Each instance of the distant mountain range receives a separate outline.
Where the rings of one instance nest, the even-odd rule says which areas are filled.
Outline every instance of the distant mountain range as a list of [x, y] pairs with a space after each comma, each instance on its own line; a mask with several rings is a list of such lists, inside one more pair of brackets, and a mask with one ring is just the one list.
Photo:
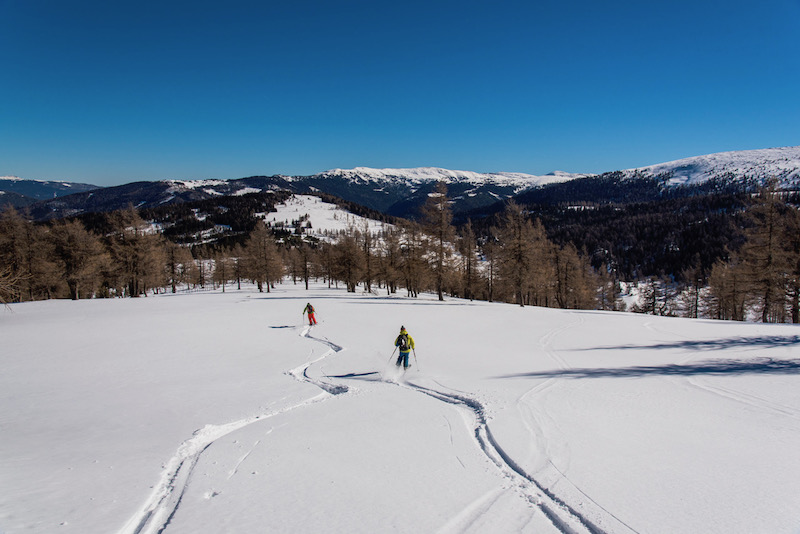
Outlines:
[[663, 178], [667, 180], [669, 186], [697, 185], [712, 181], [749, 181], [763, 184], [767, 179], [775, 178], [784, 189], [797, 189], [800, 185], [800, 146], [755, 150], [726, 152], [688, 158], [641, 168], [623, 171], [627, 176], [638, 175]]
[[87, 184], [25, 180], [12, 177], [0, 178], [0, 205], [27, 206], [32, 216], [38, 219], [56, 218], [90, 212], [109, 211], [133, 205], [137, 207], [155, 207], [160, 205], [274, 190], [284, 190], [296, 193], [327, 193], [389, 215], [413, 217], [440, 180], [447, 183], [454, 212], [463, 213], [482, 209], [510, 198], [519, 198], [522, 202], [623, 201], [632, 194], [657, 194], [681, 188], [724, 187], [748, 188], [760, 184], [770, 178], [776, 178], [784, 189], [800, 190], [800, 146], [720, 153], [683, 159], [651, 166], [593, 175], [558, 172], [543, 176], [515, 173], [481, 173], [434, 168], [386, 169], [357, 168], [332, 170], [309, 176], [258, 176], [229, 180], [169, 180], [133, 183], [103, 188]]
[[40, 201], [92, 190], [100, 188], [99, 186], [88, 184], [58, 181], [27, 180], [16, 177], [6, 176], [0, 178], [0, 206], [11, 205], [15, 207], [22, 207]]

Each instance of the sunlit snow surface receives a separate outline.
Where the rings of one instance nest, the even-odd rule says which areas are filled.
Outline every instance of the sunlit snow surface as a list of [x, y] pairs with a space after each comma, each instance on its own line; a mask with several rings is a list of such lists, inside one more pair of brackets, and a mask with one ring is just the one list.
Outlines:
[[366, 226], [373, 235], [382, 231], [387, 225], [378, 221], [362, 217], [346, 211], [333, 204], [324, 202], [318, 197], [307, 195], [294, 195], [285, 203], [276, 205], [276, 212], [271, 212], [263, 215], [265, 221], [273, 225], [282, 224], [287, 227], [291, 227], [293, 222], [304, 218], [303, 227], [310, 223], [310, 227], [305, 231], [305, 235], [321, 238], [333, 236], [340, 232], [352, 229], [363, 231]]
[[800, 146], [726, 152], [687, 158], [641, 168], [623, 171], [624, 174], [632, 175], [636, 172], [654, 176], [667, 174], [671, 176], [669, 185], [686, 185], [703, 183], [713, 179], [729, 180], [733, 177], [740, 179], [744, 177], [763, 183], [770, 179], [776, 179], [783, 188], [795, 188], [800, 186]]
[[[3, 533], [430, 532], [797, 533], [800, 529], [800, 330], [797, 326], [730, 323], [587, 311], [568, 311], [476, 302], [357, 293], [315, 284], [309, 292], [288, 282], [265, 294], [249, 288], [139, 298], [15, 304], [0, 313], [0, 529]], [[412, 369], [403, 377], [392, 364], [393, 341], [402, 323], [418, 345]], [[319, 325], [308, 329], [300, 314], [308, 301], [316, 307]]]

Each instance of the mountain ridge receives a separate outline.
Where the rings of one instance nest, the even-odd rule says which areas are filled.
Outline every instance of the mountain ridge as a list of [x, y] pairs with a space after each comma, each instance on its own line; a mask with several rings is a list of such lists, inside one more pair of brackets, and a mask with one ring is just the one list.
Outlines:
[[[680, 159], [654, 165], [594, 175], [558, 171], [541, 176], [514, 172], [483, 173], [430, 167], [403, 168], [384, 168], [356, 167], [352, 169], [334, 169], [307, 176], [255, 176], [233, 179], [175, 180], [144, 181], [102, 188], [88, 184], [73, 184], [62, 182], [31, 181], [13, 177], [0, 180], [0, 189], [25, 195], [20, 188], [47, 185], [47, 196], [31, 202], [29, 208], [33, 217], [39, 219], [59, 218], [89, 212], [110, 211], [132, 205], [145, 208], [174, 203], [267, 191], [284, 190], [299, 194], [326, 193], [389, 215], [414, 218], [439, 181], [447, 183], [454, 213], [468, 213], [517, 197], [526, 202], [539, 198], [568, 198], [572, 191], [581, 191], [580, 201], [592, 201], [586, 191], [601, 190], [613, 184], [616, 199], [624, 199], [628, 188], [640, 188], [643, 182], [653, 192], [720, 182], [732, 187], [745, 188], [764, 183], [768, 178], [777, 178], [781, 187], [795, 190], [800, 188], [800, 146], [723, 152]], [[65, 194], [79, 186], [85, 190], [72, 194]]]

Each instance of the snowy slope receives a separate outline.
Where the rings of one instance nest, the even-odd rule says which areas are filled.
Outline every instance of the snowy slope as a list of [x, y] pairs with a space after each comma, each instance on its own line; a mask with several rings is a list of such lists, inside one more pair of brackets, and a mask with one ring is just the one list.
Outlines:
[[448, 184], [467, 183], [479, 185], [490, 184], [513, 187], [518, 192], [528, 188], [554, 183], [559, 183], [587, 175], [558, 172], [542, 176], [511, 172], [489, 173], [480, 173], [469, 171], [452, 170], [430, 167], [395, 169], [390, 168], [378, 169], [363, 167], [359, 167], [352, 169], [333, 169], [320, 174], [319, 177], [341, 177], [354, 181], [365, 181], [412, 184], [422, 184], [442, 181]]
[[712, 179], [739, 180], [746, 178], [762, 183], [769, 178], [776, 178], [785, 187], [800, 188], [800, 146], [755, 150], [726, 152], [682, 159], [670, 162], [624, 171], [627, 174], [632, 175], [636, 173], [653, 176], [667, 174], [671, 175], [669, 185], [692, 185], [702, 183]]
[[[38, 302], [14, 305], [0, 314], [0, 431], [0, 531], [33, 533], [362, 532], [790, 533], [799, 531], [800, 459], [796, 451], [800, 442], [800, 333], [796, 326], [728, 323], [585, 311], [569, 311], [456, 300], [348, 293], [319, 284], [307, 292], [287, 282], [268, 295], [252, 290], [177, 294], [137, 299]], [[399, 324], [406, 325], [417, 344], [415, 367], [401, 378], [389, 362]], [[307, 329], [300, 314], [307, 301], [316, 305], [320, 325]]]
[[372, 234], [379, 234], [387, 225], [379, 221], [358, 216], [340, 208], [334, 204], [324, 202], [318, 197], [307, 195], [294, 195], [286, 203], [275, 205], [276, 211], [263, 215], [264, 220], [273, 225], [281, 224], [285, 227], [291, 228], [293, 222], [307, 216], [307, 220], [302, 223], [304, 229], [310, 222], [310, 227], [305, 231], [305, 235], [323, 239], [331, 239], [333, 234], [353, 228], [363, 232], [365, 225]]

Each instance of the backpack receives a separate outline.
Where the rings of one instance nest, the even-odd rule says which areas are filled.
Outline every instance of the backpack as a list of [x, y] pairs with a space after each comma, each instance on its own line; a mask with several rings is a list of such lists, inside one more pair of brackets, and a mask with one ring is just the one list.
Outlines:
[[403, 333], [405, 334], [400, 334], [398, 337], [398, 346], [401, 352], [405, 352], [409, 350], [409, 345], [408, 334]]

